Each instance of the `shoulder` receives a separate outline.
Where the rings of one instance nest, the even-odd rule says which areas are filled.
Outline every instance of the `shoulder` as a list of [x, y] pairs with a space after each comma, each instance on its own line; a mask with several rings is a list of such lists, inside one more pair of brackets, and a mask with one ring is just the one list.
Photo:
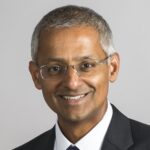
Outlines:
[[136, 121], [132, 119], [128, 119], [130, 120], [131, 129], [132, 131], [132, 135], [135, 140], [135, 141], [139, 142], [140, 141], [149, 141], [150, 144], [150, 125], [147, 125], [143, 123]]
[[[126, 145], [128, 141], [129, 146], [132, 146], [132, 149], [141, 150], [141, 149], [144, 150], [150, 149], [150, 125], [147, 125], [143, 123], [136, 121], [127, 117], [119, 111], [116, 107], [112, 105], [113, 107], [113, 115], [112, 120], [110, 126], [109, 133], [109, 137], [115, 137], [115, 138], [108, 138], [110, 139], [114, 142], [115, 141], [116, 145], [120, 145], [119, 141], [120, 142], [125, 145]], [[120, 140], [116, 140], [117, 138]], [[113, 133], [113, 136], [112, 135]]]
[[52, 128], [52, 129], [45, 132], [35, 138], [19, 147], [18, 147], [13, 150], [39, 150], [46, 149], [44, 150], [48, 149], [45, 147], [53, 147], [54, 143], [55, 135], [55, 127]]

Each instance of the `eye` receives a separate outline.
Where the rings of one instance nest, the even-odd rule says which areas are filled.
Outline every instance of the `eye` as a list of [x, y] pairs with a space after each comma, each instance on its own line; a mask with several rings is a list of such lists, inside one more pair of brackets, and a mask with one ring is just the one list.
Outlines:
[[81, 63], [80, 67], [81, 71], [91, 71], [96, 65], [96, 63], [94, 62], [85, 62]]
[[56, 75], [60, 73], [61, 73], [61, 72], [63, 69], [63, 67], [59, 65], [49, 65], [51, 66], [47, 66], [47, 73], [50, 75]]

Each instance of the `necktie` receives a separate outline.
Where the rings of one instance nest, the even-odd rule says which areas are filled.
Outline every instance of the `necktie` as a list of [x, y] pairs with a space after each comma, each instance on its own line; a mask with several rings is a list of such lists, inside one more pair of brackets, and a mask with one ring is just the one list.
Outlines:
[[70, 145], [66, 150], [80, 150], [75, 146], [74, 146]]

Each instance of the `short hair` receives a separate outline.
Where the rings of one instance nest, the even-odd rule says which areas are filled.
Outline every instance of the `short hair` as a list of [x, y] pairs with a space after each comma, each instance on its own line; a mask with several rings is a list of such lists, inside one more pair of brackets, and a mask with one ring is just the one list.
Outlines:
[[111, 29], [110, 28], [108, 24], [103, 18], [102, 16], [101, 16], [93, 10], [85, 7], [81, 7], [72, 5], [68, 5], [66, 6], [60, 7], [55, 9], [51, 11], [42, 18], [40, 22], [36, 26], [32, 36], [31, 47], [31, 52], [32, 60], [35, 61], [36, 61], [36, 59], [38, 51], [38, 44], [41, 31], [52, 28], [59, 28], [77, 26], [90, 26], [94, 28], [98, 33], [100, 38], [100, 43], [104, 51], [107, 55], [109, 55], [115, 52], [113, 44], [112, 35]]

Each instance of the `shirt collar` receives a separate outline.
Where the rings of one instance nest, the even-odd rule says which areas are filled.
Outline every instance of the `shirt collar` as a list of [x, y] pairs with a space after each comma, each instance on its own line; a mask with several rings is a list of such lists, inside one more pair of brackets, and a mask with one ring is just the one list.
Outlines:
[[[108, 102], [108, 106], [105, 114], [101, 121], [87, 134], [82, 138], [75, 144], [80, 150], [89, 150], [93, 149], [93, 144], [94, 146], [94, 150], [100, 150], [106, 133], [112, 117], [113, 112], [111, 107], [110, 102]], [[58, 123], [56, 123], [56, 137], [55, 146], [54, 150], [66, 150], [71, 144], [73, 145], [63, 134], [60, 129]]]

